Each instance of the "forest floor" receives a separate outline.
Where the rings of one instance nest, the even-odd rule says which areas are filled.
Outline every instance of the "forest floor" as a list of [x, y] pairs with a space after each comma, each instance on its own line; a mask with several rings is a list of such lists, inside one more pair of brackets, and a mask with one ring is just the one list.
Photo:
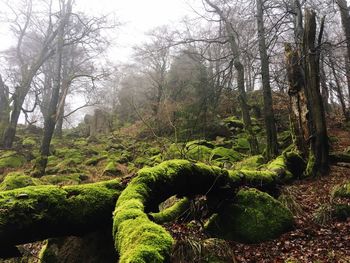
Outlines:
[[[293, 230], [284, 234], [276, 239], [258, 244], [243, 244], [235, 242], [226, 242], [225, 247], [226, 251], [225, 253], [230, 255], [228, 262], [240, 262], [297, 263], [302, 263], [306, 262], [315, 263], [327, 262], [350, 263], [350, 217], [345, 221], [332, 220], [329, 208], [331, 203], [331, 193], [333, 188], [338, 185], [350, 180], [350, 168], [332, 165], [329, 174], [322, 177], [296, 181], [290, 185], [283, 187], [281, 194], [288, 197], [289, 205], [295, 216], [295, 226]], [[333, 127], [328, 131], [331, 137], [336, 138], [332, 146], [332, 151], [342, 151], [350, 148], [350, 132], [337, 127]], [[181, 227], [175, 224], [170, 227], [173, 235], [180, 231]], [[198, 233], [196, 237], [200, 239], [202, 234]]]

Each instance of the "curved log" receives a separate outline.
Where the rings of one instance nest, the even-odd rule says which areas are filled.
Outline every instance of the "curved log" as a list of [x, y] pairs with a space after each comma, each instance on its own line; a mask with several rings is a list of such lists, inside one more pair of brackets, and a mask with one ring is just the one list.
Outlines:
[[62, 187], [49, 185], [37, 186], [30, 186], [13, 190], [0, 192], [0, 248], [6, 247], [10, 248], [17, 245], [59, 236], [76, 235], [93, 231], [111, 224], [111, 212], [120, 193], [123, 188], [119, 180], [113, 180], [109, 181], [75, 186], [68, 186]]
[[243, 185], [260, 185], [265, 184], [271, 186], [293, 179], [296, 175], [291, 172], [288, 168], [295, 165], [289, 161], [301, 163], [305, 166], [299, 154], [290, 152], [283, 154], [267, 165], [265, 171], [231, 171], [199, 163], [194, 163], [184, 160], [173, 160], [164, 162], [154, 167], [141, 169], [135, 177], [121, 194], [116, 204], [113, 221], [113, 235], [115, 242], [115, 247], [120, 255], [120, 263], [133, 262], [168, 262], [173, 242], [173, 240], [169, 233], [163, 228], [150, 220], [146, 214], [161, 202], [174, 195], [191, 197], [198, 194], [205, 195], [220, 193], [223, 187], [231, 186], [231, 190]]
[[130, 262], [137, 259], [141, 262], [167, 262], [173, 241], [166, 230], [149, 219], [148, 212], [156, 212], [159, 204], [172, 195], [191, 197], [198, 194], [224, 197], [228, 193], [232, 198], [232, 193], [241, 186], [255, 187], [267, 191], [274, 189], [279, 185], [298, 176], [296, 166], [304, 163], [298, 153], [288, 152], [280, 156], [259, 171], [243, 170], [231, 171], [199, 163], [194, 163], [184, 160], [173, 160], [164, 162], [152, 168], [145, 168], [139, 171], [136, 178], [132, 180], [123, 192], [124, 186], [117, 180], [74, 186], [66, 186], [62, 187], [49, 185], [33, 186], [7, 191], [0, 192], [0, 246], [6, 250], [1, 249], [0, 258], [18, 255], [15, 245], [22, 244], [54, 237], [73, 235], [79, 235], [97, 230], [112, 224], [111, 213], [115, 207], [113, 218], [113, 235], [115, 242], [115, 246], [121, 257], [120, 262]]

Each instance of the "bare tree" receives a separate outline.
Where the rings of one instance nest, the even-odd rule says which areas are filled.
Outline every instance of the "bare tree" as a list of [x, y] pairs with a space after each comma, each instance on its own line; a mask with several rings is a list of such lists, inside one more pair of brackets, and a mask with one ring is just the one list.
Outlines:
[[243, 118], [244, 126], [248, 134], [249, 138], [248, 138], [252, 154], [256, 154], [259, 152], [258, 145], [256, 138], [252, 129], [251, 118], [250, 119], [249, 107], [247, 101], [245, 87], [244, 67], [241, 62], [240, 55], [240, 49], [237, 43], [236, 37], [236, 33], [231, 22], [229, 20], [227, 16], [220, 7], [209, 0], [204, 0], [217, 14], [223, 22], [225, 27], [229, 43], [233, 58], [233, 64], [237, 72], [237, 83], [239, 94], [239, 100]]
[[256, 0], [257, 12], [257, 22], [258, 32], [259, 48], [261, 64], [261, 71], [263, 91], [264, 109], [264, 115], [266, 131], [267, 140], [266, 153], [267, 158], [270, 159], [274, 157], [278, 154], [277, 132], [276, 130], [274, 114], [272, 97], [270, 83], [269, 61], [265, 39], [265, 29], [264, 25], [263, 4], [262, 0]]

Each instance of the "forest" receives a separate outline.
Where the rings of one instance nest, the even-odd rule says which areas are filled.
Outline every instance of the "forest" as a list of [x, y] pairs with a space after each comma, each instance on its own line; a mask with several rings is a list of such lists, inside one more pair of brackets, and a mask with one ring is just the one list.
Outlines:
[[[139, 34], [112, 10], [122, 4], [113, 1], [98, 13], [98, 1], [66, 0], [2, 0], [0, 4], [0, 32], [2, 40], [0, 51], [0, 263], [113, 263], [189, 263], [193, 262], [214, 263], [259, 262], [292, 263], [350, 262], [350, 1], [340, 0], [164, 0], [165, 5], [184, 3], [188, 11], [175, 22], [157, 25]], [[126, 49], [119, 45], [129, 33], [138, 35], [137, 41], [128, 44], [124, 59], [118, 59]], [[161, 17], [159, 3], [153, 0], [142, 5], [154, 10], [151, 21]], [[135, 11], [141, 7], [141, 0], [129, 3]]]

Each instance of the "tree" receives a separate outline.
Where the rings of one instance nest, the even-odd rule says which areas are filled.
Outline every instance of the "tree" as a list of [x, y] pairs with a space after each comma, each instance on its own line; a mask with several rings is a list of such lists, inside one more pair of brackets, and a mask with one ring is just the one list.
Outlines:
[[264, 111], [264, 116], [266, 132], [267, 139], [266, 154], [267, 158], [270, 159], [278, 154], [278, 150], [277, 133], [275, 123], [271, 90], [270, 84], [269, 61], [265, 39], [265, 32], [263, 10], [263, 4], [262, 0], [256, 0], [257, 12], [257, 20], [258, 32], [259, 48], [261, 64], [261, 71], [263, 91]]
[[0, 76], [0, 138], [2, 138], [5, 127], [7, 126], [9, 122], [9, 117], [8, 119], [10, 109], [9, 96], [9, 92], [8, 88], [3, 81], [1, 75]]
[[304, 27], [296, 27], [303, 30], [297, 33], [299, 39], [301, 37], [299, 33], [302, 33], [302, 43], [297, 43], [297, 48], [293, 50], [291, 44], [286, 44], [285, 48], [289, 86], [288, 93], [290, 97], [291, 107], [291, 119], [293, 131], [296, 136], [295, 142], [298, 147], [308, 158], [308, 165], [307, 174], [314, 176], [320, 173], [327, 172], [329, 168], [328, 145], [328, 140], [323, 103], [320, 91], [320, 76], [319, 71], [320, 48], [322, 39], [324, 20], [322, 20], [318, 37], [316, 43], [316, 13], [307, 9], [305, 15]]
[[250, 119], [249, 107], [247, 103], [246, 93], [245, 88], [244, 67], [241, 62], [240, 55], [240, 50], [236, 38], [236, 33], [234, 29], [232, 24], [219, 6], [215, 4], [209, 0], [204, 0], [208, 5], [214, 9], [214, 10], [223, 22], [225, 28], [233, 58], [233, 64], [237, 72], [237, 84], [239, 95], [239, 101], [242, 113], [243, 120], [245, 129], [248, 133], [250, 148], [252, 154], [256, 154], [259, 152], [258, 145], [256, 138], [252, 129], [251, 118]]
[[[2, 143], [5, 148], [11, 148], [15, 137], [17, 124], [25, 98], [29, 91], [34, 77], [42, 65], [54, 52], [52, 46], [58, 32], [58, 28], [56, 28], [52, 18], [51, 9], [51, 2], [48, 8], [50, 12], [48, 21], [39, 25], [35, 24], [36, 19], [33, 18], [32, 8], [33, 4], [31, 0], [26, 5], [26, 10], [15, 13], [16, 18], [13, 22], [13, 26], [17, 39], [17, 44], [14, 50], [14, 58], [18, 64], [19, 70], [19, 79], [17, 79], [18, 84], [14, 87], [14, 91], [11, 97], [12, 104], [9, 123], [6, 128], [2, 139]], [[31, 41], [31, 37], [35, 36], [30, 31], [34, 25], [40, 28], [40, 32], [44, 32], [40, 36], [39, 45], [38, 47], [27, 52], [25, 44]], [[41, 27], [43, 24], [47, 24], [46, 29]]]
[[345, 0], [337, 0], [336, 2], [339, 8], [340, 12], [341, 21], [345, 37], [346, 43], [347, 53], [345, 57], [346, 58], [345, 65], [348, 88], [348, 96], [349, 96], [348, 100], [350, 101], [350, 20], [349, 9], [347, 5], [347, 1]]

